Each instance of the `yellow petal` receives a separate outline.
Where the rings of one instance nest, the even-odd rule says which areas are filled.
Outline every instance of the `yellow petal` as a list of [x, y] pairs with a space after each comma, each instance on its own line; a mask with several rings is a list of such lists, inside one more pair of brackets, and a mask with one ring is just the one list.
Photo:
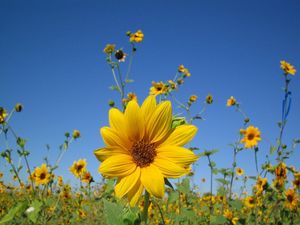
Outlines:
[[184, 167], [188, 166], [197, 160], [199, 157], [196, 155], [191, 151], [187, 149], [182, 147], [172, 146], [164, 146], [156, 149], [157, 153], [157, 158], [162, 158], [167, 159], [174, 163]]
[[141, 181], [139, 181], [140, 177], [140, 168], [138, 167], [136, 167], [136, 170], [131, 174], [125, 177], [121, 178], [120, 178], [115, 187], [115, 191], [116, 197], [121, 198], [127, 194], [136, 184], [136, 183]]
[[116, 131], [117, 133], [121, 133], [121, 135], [125, 137], [127, 139], [126, 131], [126, 127], [124, 115], [121, 111], [115, 108], [111, 108], [109, 112], [109, 121], [110, 127]]
[[157, 167], [152, 164], [150, 164], [150, 166], [142, 168], [141, 169], [141, 182], [148, 192], [156, 197], [161, 198], [164, 196], [164, 178], [160, 171]]
[[96, 156], [99, 161], [103, 161], [109, 157], [114, 156], [112, 155], [124, 154], [128, 154], [128, 151], [117, 146], [118, 147], [107, 147], [98, 149], [94, 151], [95, 156]]
[[126, 139], [121, 137], [121, 135], [116, 132], [116, 131], [109, 127], [104, 127], [100, 129], [100, 132], [104, 142], [108, 147], [111, 147], [118, 146], [124, 149], [129, 149], [131, 146], [131, 144], [128, 139], [127, 141]]
[[147, 128], [149, 141], [153, 142], [157, 142], [165, 138], [169, 133], [171, 128], [172, 114], [172, 109], [170, 101], [164, 101], [157, 106], [147, 125]]
[[132, 157], [128, 155], [122, 154], [114, 156], [108, 158], [102, 163], [101, 164], [99, 168], [99, 172], [108, 177], [124, 177], [130, 175], [136, 168], [136, 164], [132, 161]]
[[172, 162], [173, 161], [168, 160], [168, 158], [156, 157], [153, 163], [156, 167], [160, 170], [164, 177], [169, 178], [177, 178], [182, 176], [188, 173], [189, 171], [190, 170], [186, 169], [179, 165]]
[[155, 112], [156, 104], [156, 98], [153, 96], [151, 95], [147, 97], [143, 103], [141, 107], [141, 113], [143, 117], [146, 124], [147, 124], [149, 120], [153, 114], [154, 110]]
[[129, 191], [127, 195], [130, 202], [130, 206], [133, 207], [136, 205], [139, 199], [142, 194], [142, 193], [144, 190], [144, 188], [139, 179], [138, 182], [136, 182], [135, 186]]
[[170, 135], [161, 145], [162, 146], [170, 145], [181, 146], [185, 145], [187, 143], [192, 140], [195, 135], [197, 131], [197, 127], [193, 125], [181, 125], [175, 128], [175, 129]]
[[144, 123], [143, 118], [142, 118], [140, 113], [140, 109], [136, 101], [130, 101], [127, 106], [125, 112], [126, 131], [128, 136], [131, 141], [137, 141], [142, 139], [144, 134]]

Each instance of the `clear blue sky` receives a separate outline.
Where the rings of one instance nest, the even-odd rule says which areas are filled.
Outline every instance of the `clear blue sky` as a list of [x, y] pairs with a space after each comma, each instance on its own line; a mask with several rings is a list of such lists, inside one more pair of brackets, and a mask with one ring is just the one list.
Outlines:
[[[300, 105], [300, 2], [296, 1], [123, 1], [7, 1], [0, 1], [0, 72], [1, 82], [0, 105], [10, 109], [19, 101], [24, 105], [24, 112], [16, 115], [11, 121], [18, 134], [28, 140], [28, 148], [31, 152], [30, 161], [35, 166], [40, 165], [46, 153], [45, 145], [50, 144], [52, 148], [51, 157], [53, 161], [58, 154], [57, 147], [64, 139], [64, 132], [79, 129], [83, 135], [65, 155], [57, 174], [66, 176], [70, 181], [74, 179], [68, 170], [75, 159], [86, 158], [88, 162], [88, 167], [97, 181], [101, 180], [97, 170], [99, 163], [93, 155], [93, 150], [104, 145], [99, 133], [99, 128], [108, 124], [108, 99], [118, 99], [118, 95], [108, 89], [113, 80], [102, 50], [107, 43], [114, 43], [128, 51], [130, 46], [124, 32], [142, 29], [145, 35], [144, 43], [139, 44], [137, 53], [133, 63], [132, 78], [136, 81], [126, 90], [136, 92], [141, 102], [147, 94], [152, 81], [164, 81], [172, 79], [179, 64], [183, 64], [189, 69], [192, 75], [181, 89], [177, 97], [183, 101], [191, 94], [198, 94], [199, 102], [194, 106], [200, 110], [206, 95], [210, 92], [214, 97], [214, 101], [205, 114], [205, 121], [196, 123], [200, 130], [192, 143], [202, 150], [216, 148], [221, 151], [214, 157], [219, 167], [231, 167], [232, 149], [227, 145], [236, 140], [238, 132], [242, 125], [242, 117], [231, 108], [226, 108], [226, 101], [231, 95], [235, 96], [254, 125], [260, 128], [263, 137], [258, 158], [261, 163], [269, 150], [268, 140], [274, 143], [279, 131], [276, 124], [280, 120], [283, 80], [282, 72], [279, 67], [279, 61], [285, 59], [299, 69], [291, 84], [293, 103], [284, 138], [285, 144], [290, 144], [292, 139], [300, 137], [300, 123], [299, 119]], [[253, 151], [244, 151], [238, 157], [238, 166], [243, 167], [248, 175], [255, 175]], [[203, 177], [208, 177], [207, 159], [201, 158], [196, 165], [196, 183]], [[299, 168], [299, 147], [290, 162]], [[5, 163], [1, 159], [0, 170], [5, 170]], [[5, 149], [2, 138], [1, 150]], [[206, 190], [205, 184], [202, 190]]]

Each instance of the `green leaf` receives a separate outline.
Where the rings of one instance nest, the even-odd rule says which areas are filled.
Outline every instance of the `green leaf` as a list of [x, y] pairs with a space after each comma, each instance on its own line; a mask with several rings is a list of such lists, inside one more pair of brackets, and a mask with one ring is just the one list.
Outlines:
[[190, 180], [188, 178], [184, 178], [180, 184], [178, 185], [177, 189], [182, 192], [185, 193], [189, 193], [190, 189]]
[[173, 129], [180, 125], [186, 124], [186, 122], [185, 117], [173, 117], [172, 120], [172, 126], [171, 124], [172, 129]]
[[174, 191], [175, 192], [171, 192], [168, 197], [168, 201], [169, 203], [173, 203], [177, 201], [179, 198], [179, 193]]
[[222, 178], [218, 178], [215, 180], [223, 184], [224, 185], [226, 185], [230, 183], [226, 180]]
[[31, 205], [30, 203], [30, 207], [32, 207], [35, 209], [31, 212], [27, 213], [28, 218], [34, 223], [36, 223], [37, 219], [38, 219], [39, 213], [41, 210], [41, 208], [43, 204], [42, 202], [38, 200], [34, 200], [32, 203]]
[[123, 209], [122, 205], [115, 203], [110, 202], [105, 199], [103, 200], [104, 204], [104, 213], [107, 225], [123, 225], [122, 214]]
[[211, 219], [211, 223], [214, 225], [221, 225], [225, 224], [227, 220], [224, 216], [220, 215], [218, 216], [212, 216]]
[[241, 201], [237, 199], [235, 200], [233, 200], [228, 203], [232, 206], [230, 207], [232, 207], [237, 210], [240, 210], [243, 206], [243, 205], [242, 201]]
[[272, 154], [276, 151], [276, 147], [275, 146], [271, 146], [269, 152], [270, 150], [270, 154]]
[[18, 213], [23, 212], [26, 208], [27, 205], [26, 202], [19, 202], [15, 207], [11, 208], [5, 216], [1, 219], [0, 224], [3, 224], [8, 222], [15, 218], [15, 217]]

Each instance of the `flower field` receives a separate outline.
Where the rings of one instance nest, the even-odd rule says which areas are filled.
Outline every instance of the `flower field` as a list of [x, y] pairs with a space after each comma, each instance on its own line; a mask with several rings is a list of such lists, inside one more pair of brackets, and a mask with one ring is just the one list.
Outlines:
[[[282, 102], [281, 119], [278, 123], [278, 136], [275, 143], [270, 143], [270, 151], [263, 164], [259, 164], [257, 158], [264, 136], [260, 128], [256, 126], [244, 111], [236, 96], [229, 96], [223, 106], [235, 110], [237, 115], [242, 118], [237, 140], [230, 144], [232, 157], [229, 168], [218, 167], [213, 158], [218, 154], [223, 154], [214, 149], [206, 150], [192, 144], [198, 129], [197, 122], [204, 122], [203, 116], [214, 101], [213, 94], [208, 94], [203, 100], [203, 108], [195, 116], [191, 110], [200, 99], [194, 92], [184, 103], [177, 99], [182, 86], [193, 77], [189, 69], [182, 65], [175, 69], [175, 76], [166, 81], [153, 81], [145, 99], [141, 99], [130, 90], [130, 84], [135, 81], [131, 78], [132, 62], [144, 40], [144, 33], [140, 30], [133, 32], [128, 31], [125, 37], [130, 46], [128, 52], [114, 44], [107, 44], [102, 50], [112, 74], [112, 91], [118, 93], [119, 100], [109, 100], [108, 123], [99, 129], [104, 144], [97, 149], [90, 149], [88, 154], [94, 155], [99, 161], [98, 177], [93, 177], [84, 155], [68, 167], [78, 185], [67, 183], [64, 177], [57, 172], [63, 158], [70, 154], [69, 149], [82, 139], [80, 130], [65, 133], [64, 141], [59, 147], [56, 161], [50, 162], [46, 156], [42, 165], [34, 165], [24, 133], [19, 135], [18, 128], [12, 127], [11, 121], [23, 111], [23, 105], [18, 102], [12, 110], [0, 105], [0, 135], [6, 145], [1, 146], [0, 171], [0, 224], [64, 224], [153, 225], [199, 225], [253, 225], [300, 225], [300, 165], [289, 165], [288, 160], [297, 149], [300, 139], [292, 139], [288, 145], [282, 141], [287, 128], [292, 96], [290, 84], [298, 73], [293, 65], [283, 60], [275, 66], [283, 81]], [[193, 166], [200, 158], [206, 159], [210, 179], [196, 182], [208, 183], [209, 191], [201, 192], [195, 183]], [[243, 168], [239, 167], [237, 155], [241, 155], [246, 151], [253, 151], [253, 160], [256, 174], [246, 174]], [[182, 114], [173, 114], [175, 106], [181, 110]], [[10, 169], [4, 171], [4, 165]]]

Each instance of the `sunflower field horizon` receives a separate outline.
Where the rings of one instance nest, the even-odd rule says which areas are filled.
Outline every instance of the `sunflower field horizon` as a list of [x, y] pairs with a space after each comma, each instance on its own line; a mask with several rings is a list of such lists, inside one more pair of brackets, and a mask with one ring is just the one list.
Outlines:
[[[27, 6], [18, 1], [0, 2], [0, 26], [4, 32], [0, 39], [0, 69], [2, 84], [0, 102], [0, 224], [201, 224], [234, 224], [300, 224], [300, 169], [299, 164], [300, 124], [298, 115], [300, 110], [299, 70], [300, 34], [300, 16], [296, 13], [300, 4], [290, 1], [286, 3], [263, 3], [258, 7], [254, 2], [243, 5], [234, 1], [228, 4], [199, 2], [150, 5], [146, 3], [133, 10], [132, 3], [76, 2], [70, 5], [67, 1], [48, 3], [29, 2]], [[108, 9], [116, 6], [115, 18]], [[190, 21], [197, 21], [200, 27], [195, 27]], [[182, 15], [182, 8], [190, 12]]]

